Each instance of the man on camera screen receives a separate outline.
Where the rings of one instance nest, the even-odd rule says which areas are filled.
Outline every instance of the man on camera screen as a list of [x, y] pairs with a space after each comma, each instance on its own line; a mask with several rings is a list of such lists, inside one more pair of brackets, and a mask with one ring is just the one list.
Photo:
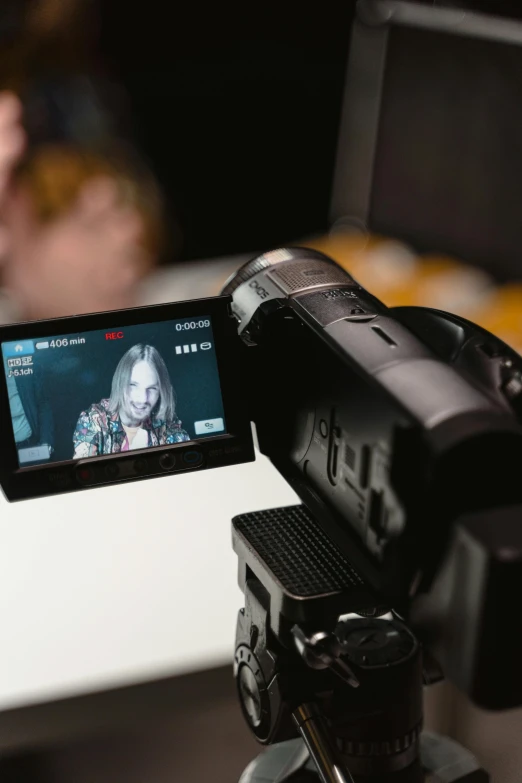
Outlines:
[[150, 345], [137, 344], [130, 348], [119, 361], [112, 380], [111, 396], [92, 405], [80, 414], [73, 437], [75, 459], [175, 443], [190, 440], [189, 435], [182, 427], [175, 411], [175, 395], [166, 365], [156, 348]]

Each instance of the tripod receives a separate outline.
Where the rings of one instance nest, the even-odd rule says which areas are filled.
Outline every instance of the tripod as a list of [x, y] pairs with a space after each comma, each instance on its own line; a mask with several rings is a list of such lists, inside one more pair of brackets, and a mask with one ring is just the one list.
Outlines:
[[489, 776], [469, 752], [447, 738], [422, 732], [422, 686], [442, 678], [433, 666], [428, 665], [419, 642], [404, 623], [379, 606], [349, 562], [302, 505], [242, 515], [233, 519], [233, 544], [239, 559], [239, 582], [246, 599], [238, 618], [234, 670], [242, 712], [252, 732], [261, 743], [272, 746], [248, 765], [239, 783], [313, 783], [360, 783], [488, 783]]

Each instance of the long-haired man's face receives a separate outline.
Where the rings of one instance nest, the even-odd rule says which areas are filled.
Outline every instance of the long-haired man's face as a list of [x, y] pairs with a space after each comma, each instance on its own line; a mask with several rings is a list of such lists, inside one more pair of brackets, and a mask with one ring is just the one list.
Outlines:
[[124, 405], [121, 411], [121, 417], [124, 424], [128, 426], [138, 426], [150, 416], [160, 397], [159, 380], [156, 370], [145, 360], [140, 360], [133, 367], [128, 386], [125, 393]]

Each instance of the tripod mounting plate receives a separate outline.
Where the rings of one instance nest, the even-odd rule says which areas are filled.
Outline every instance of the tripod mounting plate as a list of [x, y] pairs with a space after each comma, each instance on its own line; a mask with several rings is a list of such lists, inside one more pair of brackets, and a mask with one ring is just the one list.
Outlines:
[[379, 611], [376, 599], [352, 566], [303, 505], [296, 505], [240, 515], [233, 519], [233, 546], [239, 558], [239, 583], [243, 593], [249, 573], [253, 573], [270, 594], [272, 619], [282, 615], [287, 621], [321, 627], [334, 626], [339, 615], [349, 613], [373, 614]]

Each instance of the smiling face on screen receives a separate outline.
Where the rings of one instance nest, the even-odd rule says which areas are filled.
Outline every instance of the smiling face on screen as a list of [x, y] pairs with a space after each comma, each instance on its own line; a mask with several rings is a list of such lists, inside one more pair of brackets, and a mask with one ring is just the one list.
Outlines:
[[120, 413], [121, 419], [126, 426], [135, 427], [140, 426], [152, 413], [159, 399], [160, 394], [158, 374], [153, 366], [146, 360], [140, 360], [133, 367], [125, 397], [125, 401]]

